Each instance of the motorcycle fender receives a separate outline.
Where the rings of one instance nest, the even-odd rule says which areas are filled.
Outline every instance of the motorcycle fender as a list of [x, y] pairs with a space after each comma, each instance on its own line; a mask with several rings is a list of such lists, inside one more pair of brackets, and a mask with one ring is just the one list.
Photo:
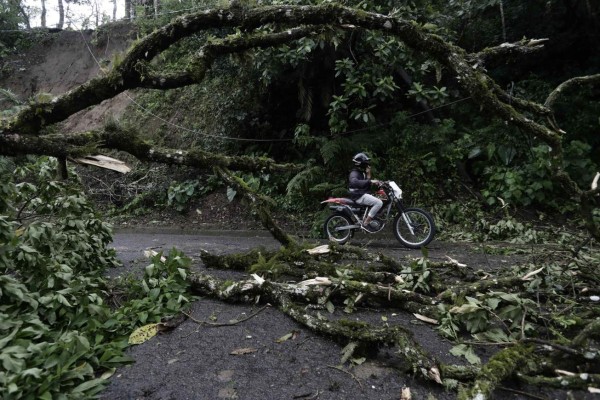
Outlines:
[[351, 220], [355, 219], [353, 217], [353, 214], [351, 210], [348, 206], [344, 206], [338, 205], [340, 206], [331, 206], [329, 207], [330, 209], [343, 214], [350, 218]]

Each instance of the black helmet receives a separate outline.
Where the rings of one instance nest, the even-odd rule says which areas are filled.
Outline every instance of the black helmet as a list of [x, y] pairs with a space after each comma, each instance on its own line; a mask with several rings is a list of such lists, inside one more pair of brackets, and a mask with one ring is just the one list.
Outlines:
[[370, 158], [366, 155], [368, 154], [362, 152], [357, 154], [353, 157], [352, 161], [356, 166], [360, 167], [364, 167], [369, 165], [370, 163]]

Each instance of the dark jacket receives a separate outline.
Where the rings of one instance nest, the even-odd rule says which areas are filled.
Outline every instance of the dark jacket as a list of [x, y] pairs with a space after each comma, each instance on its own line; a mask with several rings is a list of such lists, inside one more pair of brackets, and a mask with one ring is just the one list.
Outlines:
[[352, 200], [356, 200], [366, 193], [368, 193], [371, 186], [371, 179], [367, 179], [366, 172], [355, 168], [356, 169], [351, 170], [349, 177], [349, 195]]

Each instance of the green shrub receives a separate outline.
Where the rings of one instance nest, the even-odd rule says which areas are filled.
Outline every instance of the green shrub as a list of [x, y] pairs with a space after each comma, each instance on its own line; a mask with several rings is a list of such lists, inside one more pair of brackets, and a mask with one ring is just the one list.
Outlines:
[[174, 250], [164, 260], [159, 253], [146, 269], [144, 279], [119, 288], [123, 302], [118, 308], [111, 308], [107, 297], [113, 290], [104, 277], [104, 270], [118, 264], [113, 250], [107, 246], [112, 240], [110, 227], [99, 219], [85, 197], [76, 181], [54, 181], [57, 163], [52, 159], [42, 158], [16, 166], [6, 159], [0, 158], [0, 355], [0, 397], [45, 399], [60, 398], [91, 398], [100, 391], [116, 366], [133, 361], [124, 354], [128, 336], [134, 327], [151, 321], [158, 322], [163, 315], [175, 313], [188, 302], [186, 272], [190, 260]]

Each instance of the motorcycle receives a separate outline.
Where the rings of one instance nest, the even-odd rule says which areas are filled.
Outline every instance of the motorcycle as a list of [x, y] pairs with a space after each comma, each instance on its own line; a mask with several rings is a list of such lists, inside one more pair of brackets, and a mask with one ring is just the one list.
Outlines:
[[350, 240], [357, 231], [363, 231], [369, 234], [380, 233], [389, 222], [393, 220], [393, 231], [397, 240], [405, 246], [412, 249], [418, 249], [427, 245], [434, 239], [436, 229], [433, 218], [427, 211], [419, 208], [405, 208], [402, 199], [402, 190], [394, 181], [380, 182], [379, 188], [373, 195], [383, 200], [383, 207], [366, 227], [362, 222], [368, 214], [370, 207], [360, 205], [348, 198], [329, 198], [320, 204], [328, 204], [333, 213], [325, 220], [324, 227], [325, 235], [332, 241], [343, 245]]

